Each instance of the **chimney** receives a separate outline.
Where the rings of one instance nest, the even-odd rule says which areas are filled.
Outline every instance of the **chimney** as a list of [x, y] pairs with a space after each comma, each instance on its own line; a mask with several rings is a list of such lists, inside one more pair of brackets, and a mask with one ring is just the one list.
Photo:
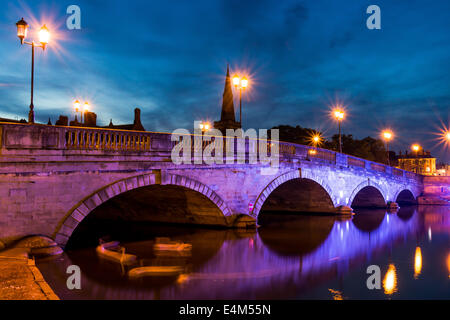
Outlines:
[[144, 131], [146, 131], [141, 123], [140, 114], [141, 110], [139, 108], [135, 108], [134, 113], [134, 117], [133, 130]]

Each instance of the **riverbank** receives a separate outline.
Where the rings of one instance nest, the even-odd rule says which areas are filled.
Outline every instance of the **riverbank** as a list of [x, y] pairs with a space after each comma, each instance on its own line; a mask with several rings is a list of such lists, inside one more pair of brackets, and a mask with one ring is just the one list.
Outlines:
[[0, 300], [59, 300], [58, 296], [53, 291], [45, 281], [41, 273], [35, 265], [34, 260], [28, 258], [28, 250], [25, 248], [13, 248], [0, 251]]

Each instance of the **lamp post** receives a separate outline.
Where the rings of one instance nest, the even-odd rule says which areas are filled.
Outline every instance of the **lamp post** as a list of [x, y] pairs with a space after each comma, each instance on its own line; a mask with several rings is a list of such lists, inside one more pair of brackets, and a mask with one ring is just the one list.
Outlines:
[[389, 147], [389, 141], [393, 138], [393, 134], [390, 130], [386, 130], [382, 132], [382, 136], [385, 141], [386, 145], [387, 155], [387, 160], [388, 166], [390, 166], [390, 162]]
[[203, 133], [209, 130], [210, 128], [210, 124], [207, 122], [200, 122], [199, 127], [201, 129], [202, 133]]
[[[75, 110], [76, 114], [77, 117], [77, 115], [78, 111], [79, 113], [80, 106], [80, 102], [77, 100], [75, 100], [73, 105], [74, 105]], [[80, 123], [82, 123], [82, 113], [80, 110]], [[77, 122], [77, 120], [75, 116], [75, 122]]]
[[341, 127], [341, 123], [344, 118], [345, 114], [345, 113], [342, 108], [337, 108], [333, 110], [333, 114], [334, 118], [338, 121], [339, 135], [339, 152], [342, 153], [342, 146]]
[[317, 153], [317, 146], [321, 143], [322, 139], [322, 137], [317, 133], [318, 134], [314, 134], [310, 137], [310, 141], [313, 146], [313, 148], [309, 150], [308, 151], [309, 156], [315, 156]]
[[239, 122], [241, 125], [242, 128], [242, 91], [246, 89], [248, 86], [248, 79], [245, 77], [242, 78], [242, 79], [237, 75], [236, 74], [233, 78], [233, 83], [236, 89], [239, 87], [239, 99], [240, 111]]
[[28, 119], [28, 123], [34, 123], [34, 107], [33, 103], [34, 87], [34, 48], [39, 47], [45, 50], [47, 43], [48, 45], [50, 35], [48, 29], [45, 24], [41, 28], [39, 32], [39, 44], [32, 40], [31, 42], [25, 41], [27, 35], [27, 31], [29, 26], [23, 18], [16, 23], [17, 29], [17, 35], [19, 38], [22, 45], [24, 44], [31, 45], [32, 51], [31, 74], [31, 96], [30, 109]]
[[85, 123], [86, 121], [86, 113], [89, 112], [90, 106], [88, 102], [86, 100], [83, 106], [83, 113], [85, 114], [84, 119]]
[[411, 147], [411, 149], [415, 152], [416, 160], [416, 166], [415, 170], [417, 174], [419, 170], [418, 171], [419, 167], [418, 152], [420, 149], [421, 148], [420, 145], [416, 144], [413, 144]]

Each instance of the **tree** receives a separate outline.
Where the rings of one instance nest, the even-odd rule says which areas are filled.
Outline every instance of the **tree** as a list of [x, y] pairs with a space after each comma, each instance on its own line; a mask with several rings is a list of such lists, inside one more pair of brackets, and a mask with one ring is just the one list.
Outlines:
[[[356, 139], [350, 134], [348, 135], [342, 135], [343, 153], [357, 157], [381, 163], [387, 163], [387, 154], [383, 140], [373, 138], [369, 136], [361, 140]], [[280, 125], [271, 129], [279, 129], [279, 133], [280, 141], [290, 142], [300, 144], [307, 145], [311, 145], [311, 136], [315, 134], [321, 134], [319, 131], [308, 128], [303, 128], [299, 126], [294, 127], [287, 125]], [[328, 150], [339, 151], [339, 135], [336, 134], [332, 136], [331, 140], [324, 140], [321, 147]]]

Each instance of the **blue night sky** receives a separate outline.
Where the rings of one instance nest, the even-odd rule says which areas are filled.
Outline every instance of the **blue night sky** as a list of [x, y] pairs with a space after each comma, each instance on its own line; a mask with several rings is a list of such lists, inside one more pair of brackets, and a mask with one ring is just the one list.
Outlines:
[[[349, 115], [343, 126], [344, 133], [351, 133], [359, 138], [378, 135], [382, 128], [391, 127], [397, 136], [392, 149], [404, 150], [417, 141], [442, 160], [450, 162], [449, 149], [439, 145], [434, 134], [449, 124], [450, 86], [450, 1], [380, 1], [319, 0], [315, 1], [244, 0], [122, 1], [113, 0], [39, 1], [0, 1], [0, 116], [16, 119], [27, 118], [29, 101], [30, 47], [21, 47], [16, 34], [15, 22], [22, 17], [31, 24], [29, 40], [37, 26], [46, 23], [54, 34], [48, 50], [36, 52], [35, 87], [35, 109], [37, 121], [47, 123], [49, 116], [54, 124], [60, 114], [74, 116], [72, 103], [75, 98], [89, 101], [100, 125], [107, 125], [112, 117], [114, 124], [133, 122], [133, 108], [141, 107], [144, 127], [150, 131], [171, 131], [177, 128], [192, 128], [194, 120], [218, 120], [227, 61], [232, 71], [243, 70], [250, 75], [251, 88], [244, 97], [243, 122], [246, 128], [268, 128], [281, 124], [299, 125], [323, 130], [328, 137], [337, 132], [336, 124], [329, 119], [329, 107], [336, 101], [343, 101]], [[81, 30], [67, 30], [66, 25], [66, 9], [71, 3], [81, 7]], [[381, 30], [368, 30], [366, 26], [366, 7], [376, 3], [381, 9]]]

